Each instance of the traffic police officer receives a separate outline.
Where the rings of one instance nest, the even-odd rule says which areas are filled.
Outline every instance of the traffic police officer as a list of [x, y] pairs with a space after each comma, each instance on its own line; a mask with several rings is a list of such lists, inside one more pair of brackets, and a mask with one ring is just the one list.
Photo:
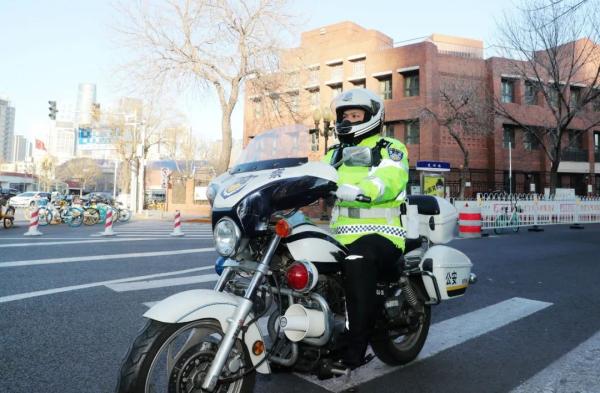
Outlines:
[[[335, 128], [340, 144], [331, 147], [322, 160], [333, 165], [338, 165], [338, 180], [337, 199], [332, 212], [331, 229], [338, 241], [347, 246], [350, 252], [344, 263], [344, 283], [349, 324], [348, 345], [338, 366], [353, 369], [363, 364], [367, 346], [378, 312], [376, 292], [377, 279], [389, 271], [404, 249], [406, 231], [400, 222], [400, 206], [404, 201], [409, 168], [406, 146], [396, 139], [381, 136], [384, 119], [384, 105], [380, 97], [365, 89], [353, 89], [339, 95], [332, 101], [331, 108], [336, 117]], [[353, 166], [352, 160], [341, 162], [343, 148], [350, 146], [368, 147], [371, 151], [371, 162], [363, 166]], [[358, 200], [367, 200], [371, 202], [359, 202]]]

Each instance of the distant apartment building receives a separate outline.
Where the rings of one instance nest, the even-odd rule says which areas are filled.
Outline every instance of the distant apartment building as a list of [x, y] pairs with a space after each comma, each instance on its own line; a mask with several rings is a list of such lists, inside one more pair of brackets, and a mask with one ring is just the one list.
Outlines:
[[[483, 58], [483, 41], [435, 34], [416, 42], [395, 44], [392, 38], [376, 30], [369, 30], [350, 22], [343, 22], [302, 33], [300, 46], [289, 50], [283, 57], [278, 78], [283, 80], [280, 89], [267, 95], [253, 93], [252, 80], [248, 85], [244, 108], [244, 145], [254, 136], [277, 125], [299, 122], [313, 128], [313, 110], [329, 106], [334, 96], [352, 88], [365, 87], [379, 94], [385, 102], [385, 121], [384, 134], [402, 140], [408, 148], [411, 168], [420, 160], [448, 161], [452, 168], [447, 180], [453, 192], [457, 193], [463, 156], [458, 145], [444, 128], [430, 116], [424, 116], [425, 109], [440, 110], [440, 88], [442, 84], [466, 82], [485, 95], [484, 100], [499, 99], [531, 126], [548, 124], [550, 112], [537, 92], [533, 94], [529, 82], [509, 73], [514, 60], [497, 57]], [[542, 192], [549, 184], [550, 162], [543, 150], [532, 138], [499, 116], [491, 115], [481, 135], [472, 135], [462, 138], [469, 152], [468, 194], [509, 189], [509, 144], [512, 150], [512, 191], [517, 192]], [[575, 188], [578, 194], [587, 194], [587, 185], [592, 185], [594, 193], [600, 193], [600, 126], [584, 135], [572, 133], [574, 141], [566, 141], [569, 147], [563, 151], [563, 160], [559, 168], [558, 187]], [[600, 118], [600, 104], [585, 109], [585, 115]], [[410, 183], [418, 183], [418, 174], [412, 169]], [[319, 152], [310, 156], [314, 160], [323, 154], [321, 142]], [[271, 115], [275, 112], [281, 115], [277, 118]], [[572, 127], [579, 126], [576, 118]]]
[[0, 98], [0, 162], [7, 162], [12, 161], [13, 151], [14, 123], [15, 123], [15, 109], [8, 100]]
[[92, 123], [92, 106], [96, 101], [96, 85], [92, 83], [81, 83], [78, 87], [78, 94], [77, 98], [75, 122], [81, 125], [88, 125]]
[[16, 135], [14, 138], [13, 154], [12, 159], [13, 162], [24, 162], [30, 154], [31, 147], [31, 143], [22, 135]]
[[57, 164], [59, 165], [75, 157], [75, 124], [71, 121], [57, 120], [50, 129], [49, 132], [47, 149], [48, 153], [55, 157], [57, 160]]

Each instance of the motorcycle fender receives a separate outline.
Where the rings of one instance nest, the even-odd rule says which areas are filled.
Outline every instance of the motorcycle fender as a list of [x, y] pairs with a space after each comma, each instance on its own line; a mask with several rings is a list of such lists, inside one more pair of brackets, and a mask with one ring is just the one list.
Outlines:
[[[182, 323], [204, 319], [213, 319], [219, 322], [224, 333], [228, 330], [230, 321], [238, 306], [240, 298], [232, 294], [205, 289], [196, 289], [175, 294], [156, 304], [145, 313], [143, 317], [166, 323]], [[265, 351], [257, 357], [252, 351], [252, 346], [257, 341], [264, 341], [256, 323], [252, 323], [248, 328], [245, 335], [244, 343], [248, 349], [249, 355], [254, 366], [264, 359]], [[270, 374], [270, 369], [268, 362], [264, 362], [255, 370], [262, 374]], [[247, 318], [247, 322], [254, 318], [250, 314]]]

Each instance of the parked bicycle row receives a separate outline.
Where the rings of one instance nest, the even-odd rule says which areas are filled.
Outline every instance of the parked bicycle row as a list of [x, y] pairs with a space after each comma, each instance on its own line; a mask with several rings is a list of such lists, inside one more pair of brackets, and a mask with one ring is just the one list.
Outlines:
[[33, 211], [38, 209], [39, 225], [59, 224], [64, 223], [72, 227], [77, 227], [81, 225], [93, 225], [105, 222], [108, 211], [112, 209], [113, 222], [123, 221], [124, 222], [129, 221], [131, 214], [130, 210], [118, 204], [113, 206], [105, 203], [100, 203], [93, 200], [86, 204], [77, 203], [77, 200], [70, 204], [63, 200], [56, 202], [48, 202], [47, 200], [41, 199], [37, 204], [26, 209], [26, 215], [30, 216]]

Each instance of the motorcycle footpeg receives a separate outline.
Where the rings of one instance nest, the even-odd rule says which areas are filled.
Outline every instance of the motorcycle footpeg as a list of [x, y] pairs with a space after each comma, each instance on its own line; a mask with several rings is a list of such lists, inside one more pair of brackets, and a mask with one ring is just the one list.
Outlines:
[[342, 368], [336, 367], [331, 359], [323, 359], [320, 364], [317, 373], [317, 378], [320, 380], [324, 380], [329, 379], [335, 377], [346, 376], [350, 376], [350, 369], [346, 368]]

